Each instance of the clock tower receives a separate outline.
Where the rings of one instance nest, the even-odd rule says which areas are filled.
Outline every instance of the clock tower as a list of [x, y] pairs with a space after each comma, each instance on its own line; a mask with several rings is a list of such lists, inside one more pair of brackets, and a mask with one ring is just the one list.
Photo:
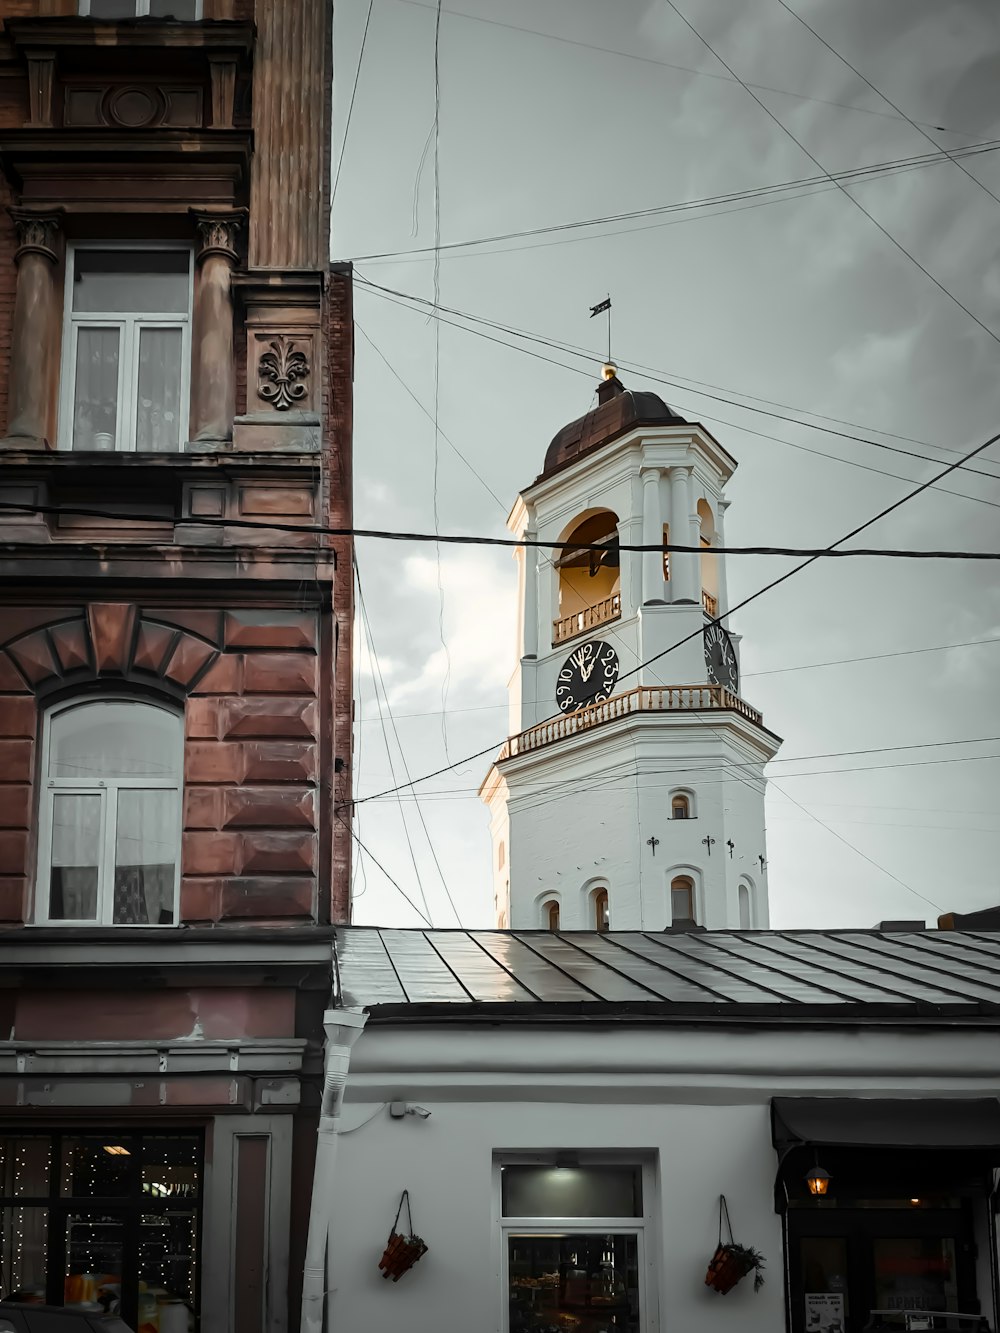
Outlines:
[[[508, 519], [509, 529], [526, 544], [515, 551], [519, 577], [519, 660], [510, 683], [510, 735], [479, 790], [491, 813], [496, 924], [517, 929], [659, 930], [684, 924], [717, 929], [768, 926], [763, 768], [781, 744], [740, 692], [738, 639], [720, 619], [728, 608], [724, 557], [714, 551], [724, 544], [725, 487], [737, 463], [703, 426], [683, 420], [654, 393], [627, 390], [610, 363], [597, 390], [598, 406], [557, 433], [546, 452], [541, 474], [518, 498]], [[691, 553], [660, 550], [671, 543], [696, 547]], [[649, 552], [623, 550], [628, 545], [653, 546]], [[534, 542], [564, 544], [557, 551]]]

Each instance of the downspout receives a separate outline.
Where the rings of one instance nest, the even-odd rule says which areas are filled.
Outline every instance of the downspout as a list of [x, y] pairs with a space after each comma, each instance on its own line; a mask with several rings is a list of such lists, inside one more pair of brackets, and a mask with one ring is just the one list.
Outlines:
[[340, 1118], [353, 1046], [364, 1030], [368, 1015], [357, 1008], [335, 1008], [324, 1013], [325, 1049], [325, 1075], [320, 1117], [303, 1280], [301, 1333], [324, 1333], [327, 1286], [327, 1255]]

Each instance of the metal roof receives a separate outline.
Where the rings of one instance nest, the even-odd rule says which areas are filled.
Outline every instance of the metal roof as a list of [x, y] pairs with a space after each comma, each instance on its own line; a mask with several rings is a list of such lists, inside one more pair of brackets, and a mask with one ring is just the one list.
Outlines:
[[1000, 934], [981, 932], [780, 931], [646, 932], [574, 932], [406, 929], [343, 927], [337, 928], [338, 1003], [366, 1007], [374, 1017], [553, 1019], [561, 1015], [602, 1020], [696, 1016], [849, 1019], [889, 1016], [917, 1018], [1000, 1015]]

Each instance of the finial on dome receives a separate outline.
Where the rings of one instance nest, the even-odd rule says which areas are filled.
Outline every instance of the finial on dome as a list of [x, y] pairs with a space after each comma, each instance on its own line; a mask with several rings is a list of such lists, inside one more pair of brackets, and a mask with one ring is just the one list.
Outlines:
[[609, 380], [616, 378], [618, 369], [616, 365], [611, 361], [607, 361], [602, 366], [602, 379]]

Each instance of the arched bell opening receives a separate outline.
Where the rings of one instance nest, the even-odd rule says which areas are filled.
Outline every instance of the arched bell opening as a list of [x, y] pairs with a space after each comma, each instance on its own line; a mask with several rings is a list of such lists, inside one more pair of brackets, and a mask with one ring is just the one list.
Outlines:
[[705, 611], [714, 618], [718, 613], [719, 579], [718, 565], [719, 557], [713, 553], [711, 549], [715, 543], [715, 521], [711, 507], [705, 499], [698, 500], [697, 511], [699, 522], [700, 548], [700, 568], [702, 600]]
[[567, 544], [554, 561], [558, 579], [558, 613], [553, 625], [553, 643], [557, 644], [609, 621], [621, 618], [620, 554], [617, 516], [611, 511], [603, 510], [591, 514], [577, 523], [562, 539]]

